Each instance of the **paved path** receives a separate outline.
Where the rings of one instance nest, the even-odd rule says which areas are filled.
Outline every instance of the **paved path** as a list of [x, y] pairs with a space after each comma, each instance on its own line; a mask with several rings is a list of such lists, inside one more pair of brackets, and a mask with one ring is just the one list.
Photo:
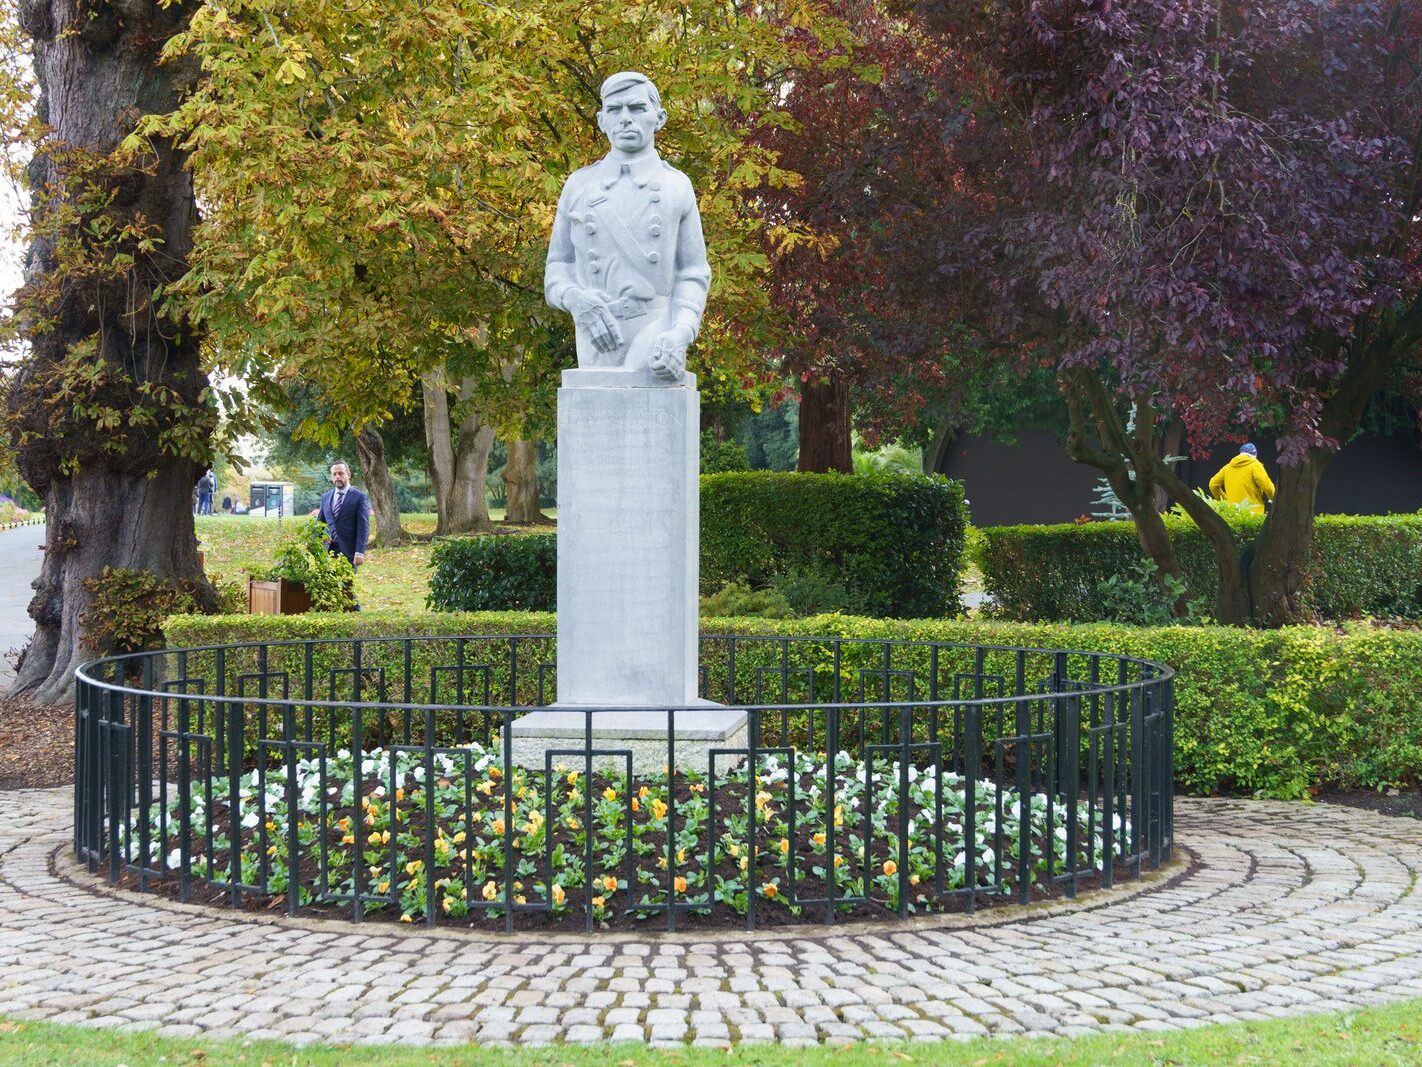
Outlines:
[[1177, 818], [1178, 835], [1201, 863], [1189, 876], [1026, 915], [997, 911], [981, 922], [943, 916], [911, 925], [799, 930], [795, 936], [527, 938], [249, 916], [92, 891], [66, 852], [69, 793], [49, 790], [0, 793], [0, 1013], [20, 1018], [159, 1029], [166, 1033], [377, 1042], [578, 1042], [611, 1039], [677, 1043], [776, 1040], [787, 1043], [984, 1034], [1074, 1034], [1110, 1026], [1156, 1029], [1329, 1010], [1422, 995], [1422, 823], [1334, 807], [1246, 801], [1181, 800]]
[[14, 664], [5, 653], [23, 648], [33, 632], [33, 622], [28, 615], [28, 605], [34, 594], [31, 584], [40, 573], [43, 557], [39, 547], [45, 540], [45, 527], [40, 524], [0, 530], [0, 691], [4, 690], [14, 678]]

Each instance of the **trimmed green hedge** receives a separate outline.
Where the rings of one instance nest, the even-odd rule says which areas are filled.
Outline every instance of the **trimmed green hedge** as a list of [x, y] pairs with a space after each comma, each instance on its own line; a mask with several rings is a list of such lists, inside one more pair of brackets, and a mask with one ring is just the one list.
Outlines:
[[[1278, 797], [1299, 797], [1325, 784], [1364, 786], [1414, 785], [1422, 776], [1422, 631], [1375, 629], [1356, 624], [1338, 631], [1304, 626], [1264, 632], [1220, 627], [1133, 628], [1124, 626], [875, 620], [833, 615], [797, 620], [703, 619], [706, 633], [803, 635], [930, 640], [1110, 652], [1165, 662], [1176, 668], [1176, 759], [1178, 784], [1198, 794], [1238, 789]], [[279, 616], [180, 616], [165, 624], [169, 647], [326, 637], [554, 633], [555, 618], [545, 613], [416, 614], [370, 612], [359, 614]], [[381, 652], [372, 645], [364, 662], [373, 667], [377, 653], [395, 661], [398, 645]], [[433, 662], [450, 662], [448, 647], [420, 651]], [[241, 656], [228, 656], [233, 670], [240, 670]], [[430, 665], [420, 661], [415, 671], [427, 676]], [[540, 658], [551, 662], [551, 647]]]
[[[979, 560], [985, 587], [998, 613], [1007, 619], [1089, 621], [1110, 615], [1098, 586], [1113, 575], [1125, 574], [1144, 557], [1132, 522], [1094, 522], [1077, 525], [983, 527]], [[1422, 513], [1390, 516], [1319, 516], [1316, 521], [1312, 558], [1304, 602], [1319, 617], [1338, 620], [1362, 616], [1415, 617], [1422, 613]], [[1214, 555], [1200, 531], [1188, 520], [1167, 518], [1190, 592], [1212, 603], [1219, 587]], [[1257, 534], [1263, 519], [1245, 516], [1234, 523], [1245, 542]]]
[[[759, 588], [786, 577], [801, 584], [843, 585], [858, 612], [879, 617], [939, 617], [959, 614], [967, 516], [961, 484], [937, 476], [812, 474], [760, 471], [706, 475], [701, 478], [701, 591], [711, 595], [728, 582], [742, 579]], [[553, 534], [520, 537], [492, 536], [443, 540], [435, 546], [429, 606], [438, 611], [553, 610], [556, 605], [556, 539]]]
[[744, 579], [759, 587], [793, 571], [819, 572], [851, 589], [863, 614], [892, 618], [943, 617], [961, 613], [960, 586], [968, 516], [961, 483], [936, 476], [816, 474], [759, 471], [704, 475], [701, 490], [701, 588], [708, 595], [732, 580]]
[[435, 542], [431, 560], [432, 574], [427, 604], [434, 611], [498, 611], [507, 610], [552, 611], [556, 606], [556, 537], [550, 533], [518, 536], [503, 535], [445, 539]]

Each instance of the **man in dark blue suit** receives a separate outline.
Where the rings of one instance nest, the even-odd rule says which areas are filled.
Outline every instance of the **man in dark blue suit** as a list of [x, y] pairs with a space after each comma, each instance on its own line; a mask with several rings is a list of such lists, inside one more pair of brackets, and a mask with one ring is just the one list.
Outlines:
[[371, 505], [367, 495], [350, 485], [350, 467], [343, 461], [338, 461], [330, 467], [330, 478], [333, 488], [322, 495], [318, 514], [328, 527], [328, 545], [333, 554], [343, 555], [358, 569], [363, 563], [369, 532]]

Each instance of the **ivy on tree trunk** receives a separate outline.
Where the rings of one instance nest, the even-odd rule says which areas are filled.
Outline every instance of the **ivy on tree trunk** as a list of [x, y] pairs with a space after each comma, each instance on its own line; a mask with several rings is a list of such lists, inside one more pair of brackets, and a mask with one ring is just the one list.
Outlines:
[[207, 465], [214, 418], [199, 354], [200, 335], [166, 309], [155, 292], [184, 274], [197, 212], [184, 155], [168, 137], [145, 139], [141, 152], [120, 146], [142, 116], [171, 112], [193, 68], [159, 62], [164, 43], [187, 27], [196, 2], [96, 4], [75, 0], [21, 0], [20, 27], [34, 43], [34, 69], [39, 89], [37, 117], [45, 128], [29, 170], [33, 214], [25, 285], [17, 298], [17, 322], [30, 348], [8, 392], [7, 419], [21, 474], [46, 503], [45, 558], [30, 610], [37, 629], [18, 673], [15, 690], [43, 703], [70, 698], [75, 665], [105, 650], [87, 636], [86, 615], [94, 596], [88, 584], [106, 567], [139, 570], [196, 590], [200, 606], [211, 606], [213, 596], [199, 566], [191, 506], [193, 485]]

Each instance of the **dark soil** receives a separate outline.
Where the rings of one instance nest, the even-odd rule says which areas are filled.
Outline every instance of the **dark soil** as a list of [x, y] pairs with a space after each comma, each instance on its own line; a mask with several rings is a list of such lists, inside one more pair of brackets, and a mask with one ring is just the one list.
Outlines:
[[1360, 808], [1389, 816], [1422, 819], [1422, 789], [1376, 791], [1357, 789], [1329, 789], [1319, 793], [1315, 799], [1320, 802]]
[[52, 787], [71, 783], [73, 779], [74, 715], [72, 705], [36, 705], [22, 698], [0, 696], [0, 790]]

